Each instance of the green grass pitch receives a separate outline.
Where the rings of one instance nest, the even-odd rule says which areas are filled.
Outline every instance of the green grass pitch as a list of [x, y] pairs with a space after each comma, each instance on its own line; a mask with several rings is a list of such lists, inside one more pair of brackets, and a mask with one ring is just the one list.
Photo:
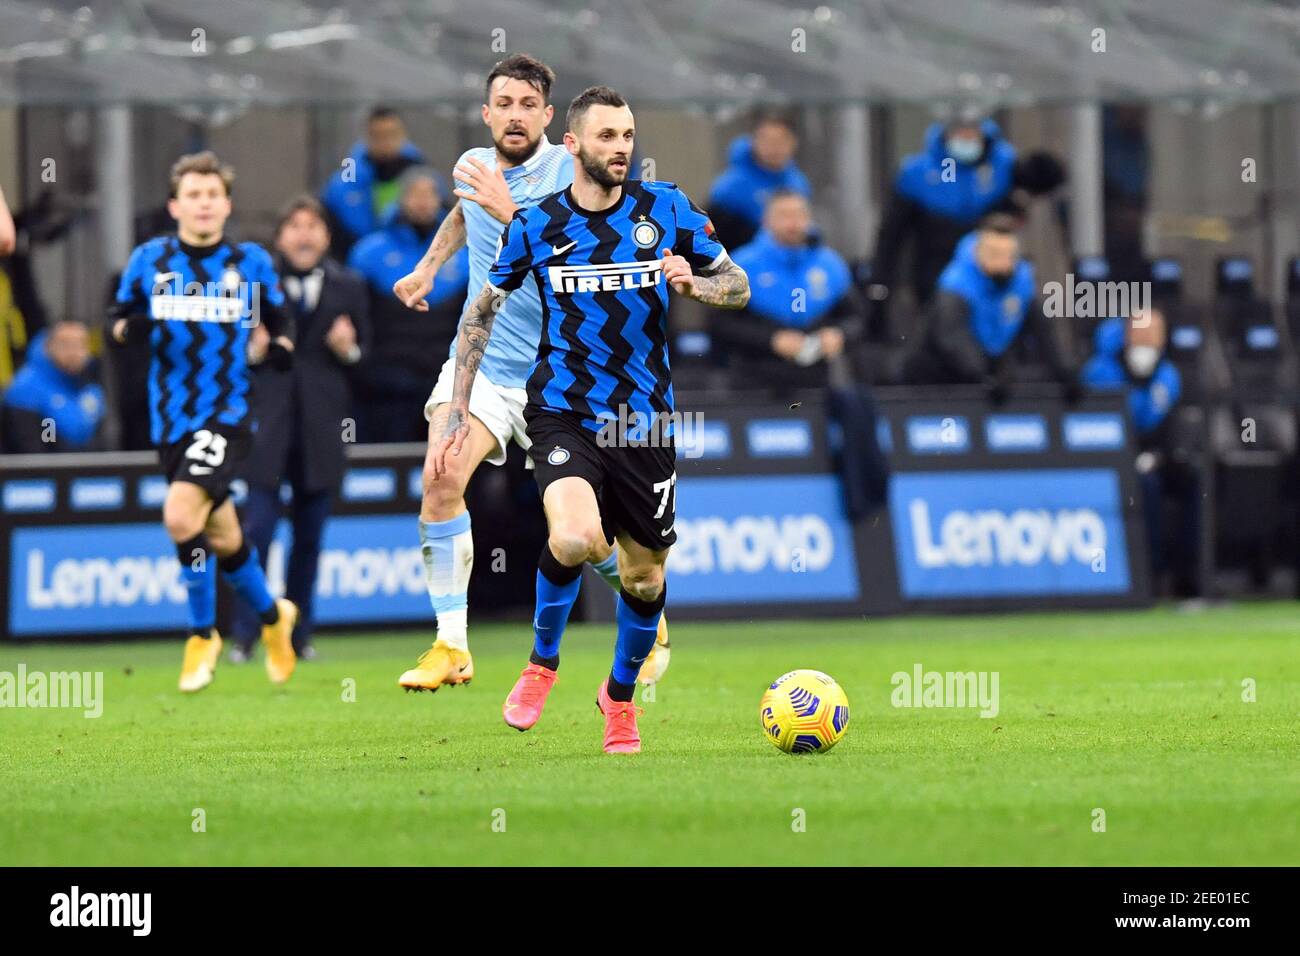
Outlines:
[[[530, 646], [526, 625], [472, 627], [477, 676], [473, 685], [420, 695], [402, 693], [394, 682], [425, 644], [420, 633], [322, 637], [320, 660], [303, 665], [284, 689], [268, 685], [261, 664], [220, 666], [213, 686], [193, 697], [176, 692], [180, 641], [73, 646], [0, 644], [0, 671], [104, 670], [103, 716], [58, 709], [0, 709], [0, 863], [84, 865], [457, 864], [901, 864], [1260, 865], [1300, 863], [1300, 616], [1294, 604], [1259, 604], [1184, 614], [1166, 608], [1147, 612], [673, 625], [673, 665], [641, 719], [644, 752], [631, 758], [603, 755], [594, 692], [610, 661], [611, 627], [576, 624], [565, 638], [561, 675], [539, 727], [523, 735], [503, 725], [499, 708]], [[828, 754], [793, 757], [778, 752], [761, 735], [756, 708], [766, 683], [796, 666], [823, 669], [845, 686], [853, 711], [848, 737]], [[920, 663], [929, 671], [998, 671], [1001, 711], [991, 720], [969, 710], [892, 707], [891, 675]], [[1105, 811], [1105, 832], [1094, 832], [1095, 808]], [[1246, 678], [1254, 681], [1256, 701], [1242, 700]], [[205, 832], [194, 832], [195, 809], [204, 811]]]

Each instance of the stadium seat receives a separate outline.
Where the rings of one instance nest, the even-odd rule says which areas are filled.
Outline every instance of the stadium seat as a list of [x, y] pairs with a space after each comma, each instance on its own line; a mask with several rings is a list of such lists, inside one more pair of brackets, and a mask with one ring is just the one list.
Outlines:
[[1282, 531], [1287, 521], [1259, 521], [1261, 515], [1281, 516], [1297, 443], [1296, 411], [1286, 396], [1294, 377], [1292, 345], [1274, 320], [1271, 304], [1256, 293], [1253, 263], [1246, 257], [1228, 256], [1217, 261], [1214, 309], [1214, 324], [1222, 340], [1231, 378], [1231, 388], [1226, 400], [1216, 411], [1212, 426], [1216, 462], [1217, 516], [1216, 526], [1220, 560], [1225, 564], [1245, 566], [1255, 587], [1266, 586], [1284, 538]]

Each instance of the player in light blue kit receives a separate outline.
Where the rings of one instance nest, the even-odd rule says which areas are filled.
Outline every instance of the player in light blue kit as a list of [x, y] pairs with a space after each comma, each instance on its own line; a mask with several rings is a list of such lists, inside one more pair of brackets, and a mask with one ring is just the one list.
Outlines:
[[[437, 638], [414, 667], [401, 675], [399, 685], [410, 690], [436, 690], [441, 686], [468, 683], [474, 675], [467, 639], [467, 591], [474, 558], [470, 518], [464, 499], [465, 488], [480, 462], [503, 465], [510, 441], [529, 448], [523, 413], [527, 398], [525, 384], [538, 351], [543, 311], [536, 286], [528, 283], [509, 298], [495, 320], [490, 346], [484, 355], [470, 396], [470, 431], [459, 456], [447, 456], [447, 470], [437, 478], [426, 456], [419, 530], [429, 594], [438, 619]], [[528, 55], [515, 54], [497, 63], [488, 76], [482, 118], [491, 131], [494, 147], [469, 149], [457, 162], [454, 173], [459, 201], [442, 223], [420, 263], [392, 289], [407, 307], [426, 312], [425, 298], [440, 267], [468, 243], [471, 289], [482, 289], [497, 253], [503, 229], [518, 208], [535, 204], [573, 183], [573, 163], [564, 146], [548, 142], [544, 133], [554, 114], [548, 99], [555, 76], [549, 67]], [[455, 371], [454, 357], [448, 357], [425, 407], [432, 453], [446, 431]], [[666, 670], [670, 654], [665, 622], [638, 678], [644, 683], [655, 683]], [[611, 549], [592, 565], [612, 589], [620, 589], [615, 550]]]

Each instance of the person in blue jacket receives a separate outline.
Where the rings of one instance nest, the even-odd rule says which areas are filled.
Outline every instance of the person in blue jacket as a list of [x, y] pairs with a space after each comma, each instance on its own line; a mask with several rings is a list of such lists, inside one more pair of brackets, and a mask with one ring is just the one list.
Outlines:
[[[1156, 585], [1167, 568], [1174, 572], [1173, 588], [1177, 594], [1194, 594], [1199, 550], [1200, 483], [1195, 468], [1176, 460], [1170, 453], [1168, 424], [1182, 394], [1181, 376], [1174, 362], [1165, 356], [1167, 330], [1163, 314], [1157, 309], [1142, 309], [1127, 318], [1110, 318], [1100, 323], [1094, 334], [1094, 352], [1082, 368], [1081, 379], [1090, 391], [1125, 393], [1139, 452], [1135, 465], [1143, 500], [1152, 569]], [[1164, 514], [1167, 497], [1178, 507], [1177, 540], [1172, 550], [1166, 540]]]
[[37, 335], [29, 345], [25, 364], [17, 373], [3, 399], [3, 451], [10, 453], [33, 453], [83, 451], [94, 448], [105, 411], [104, 395], [100, 386], [90, 379], [93, 368], [89, 347], [89, 334], [85, 323], [65, 319]]
[[1067, 398], [1073, 401], [1079, 390], [1067, 340], [1043, 313], [1038, 297], [1033, 265], [1021, 257], [1017, 221], [1008, 214], [998, 213], [985, 218], [977, 230], [961, 240], [951, 261], [939, 277], [936, 296], [930, 308], [922, 347], [907, 358], [903, 379], [911, 383], [984, 384], [995, 402], [1004, 400], [1021, 364], [1030, 357], [1042, 357], [1048, 366], [1053, 379], [1065, 387]]
[[912, 242], [911, 290], [918, 306], [929, 304], [940, 274], [953, 256], [957, 243], [987, 214], [1007, 208], [1015, 184], [1016, 151], [993, 120], [966, 117], [946, 124], [936, 122], [927, 129], [922, 150], [903, 159], [883, 214], [877, 236], [872, 267], [871, 299], [884, 300], [902, 283], [897, 273], [903, 250]]
[[[842, 362], [852, 365], [862, 337], [862, 300], [853, 284], [849, 268], [838, 252], [817, 240], [807, 199], [797, 191], [783, 190], [771, 195], [764, 218], [764, 225], [751, 242], [734, 251], [732, 260], [750, 275], [751, 299], [743, 310], [713, 312], [710, 327], [737, 387], [819, 387], [827, 385], [833, 365]], [[851, 367], [847, 379], [855, 378]]]
[[846, 512], [855, 521], [884, 502], [888, 466], [876, 442], [876, 409], [862, 382], [863, 303], [843, 257], [819, 240], [806, 196], [793, 190], [779, 190], [769, 198], [761, 229], [753, 241], [734, 252], [732, 260], [750, 276], [751, 299], [743, 310], [715, 310], [710, 316], [710, 332], [727, 361], [733, 383], [737, 388], [775, 392], [787, 400], [792, 392], [803, 389], [823, 389], [830, 414], [839, 425], [840, 443], [836, 460], [842, 477]]
[[760, 226], [768, 200], [776, 191], [790, 191], [811, 198], [811, 188], [807, 179], [794, 160], [798, 145], [798, 138], [790, 120], [779, 113], [763, 113], [758, 116], [749, 135], [738, 137], [731, 143], [728, 152], [728, 165], [715, 181], [711, 189], [708, 211], [719, 239], [728, 249], [739, 249], [754, 237]]
[[361, 442], [425, 441], [428, 427], [423, 415], [424, 404], [450, 351], [467, 290], [469, 270], [468, 251], [463, 247], [441, 268], [427, 297], [429, 311], [409, 310], [391, 291], [397, 281], [411, 272], [423, 256], [445, 214], [437, 174], [428, 167], [409, 168], [401, 178], [397, 214], [382, 228], [355, 245], [346, 263], [366, 280], [371, 308], [373, 347], [357, 368], [358, 436]]
[[1094, 334], [1094, 352], [1082, 368], [1082, 381], [1088, 389], [1098, 391], [1126, 391], [1131, 419], [1141, 449], [1146, 450], [1159, 448], [1162, 429], [1181, 394], [1181, 376], [1174, 363], [1165, 356], [1165, 321], [1160, 311], [1153, 309], [1143, 311], [1128, 319], [1110, 318], [1099, 324]]
[[321, 201], [329, 213], [333, 256], [342, 261], [356, 242], [380, 228], [390, 216], [398, 198], [400, 176], [408, 168], [426, 163], [425, 157], [417, 147], [409, 141], [401, 116], [390, 107], [378, 106], [369, 112], [364, 140], [356, 142], [321, 192]]

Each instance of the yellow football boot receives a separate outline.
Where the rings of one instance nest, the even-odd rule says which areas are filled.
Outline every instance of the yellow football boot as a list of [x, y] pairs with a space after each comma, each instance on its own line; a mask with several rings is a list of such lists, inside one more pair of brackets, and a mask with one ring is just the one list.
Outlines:
[[425, 690], [434, 691], [445, 685], [450, 686], [469, 683], [473, 677], [473, 662], [469, 652], [457, 649], [436, 639], [432, 646], [418, 659], [416, 667], [403, 673], [399, 679], [399, 686], [410, 690], [421, 691]]
[[644, 685], [651, 685], [661, 680], [669, 665], [671, 652], [666, 619], [666, 614], [662, 614], [658, 627], [656, 641], [638, 674], [638, 681]]
[[222, 647], [222, 641], [215, 628], [210, 631], [211, 636], [207, 639], [195, 635], [190, 637], [186, 642], [181, 676], [179, 682], [179, 689], [183, 692], [197, 692], [212, 682]]
[[283, 684], [289, 680], [295, 670], [297, 658], [292, 645], [292, 633], [298, 617], [298, 609], [292, 602], [284, 598], [280, 598], [275, 602], [280, 615], [275, 624], [263, 625], [261, 637], [266, 651], [266, 672], [272, 683]]

